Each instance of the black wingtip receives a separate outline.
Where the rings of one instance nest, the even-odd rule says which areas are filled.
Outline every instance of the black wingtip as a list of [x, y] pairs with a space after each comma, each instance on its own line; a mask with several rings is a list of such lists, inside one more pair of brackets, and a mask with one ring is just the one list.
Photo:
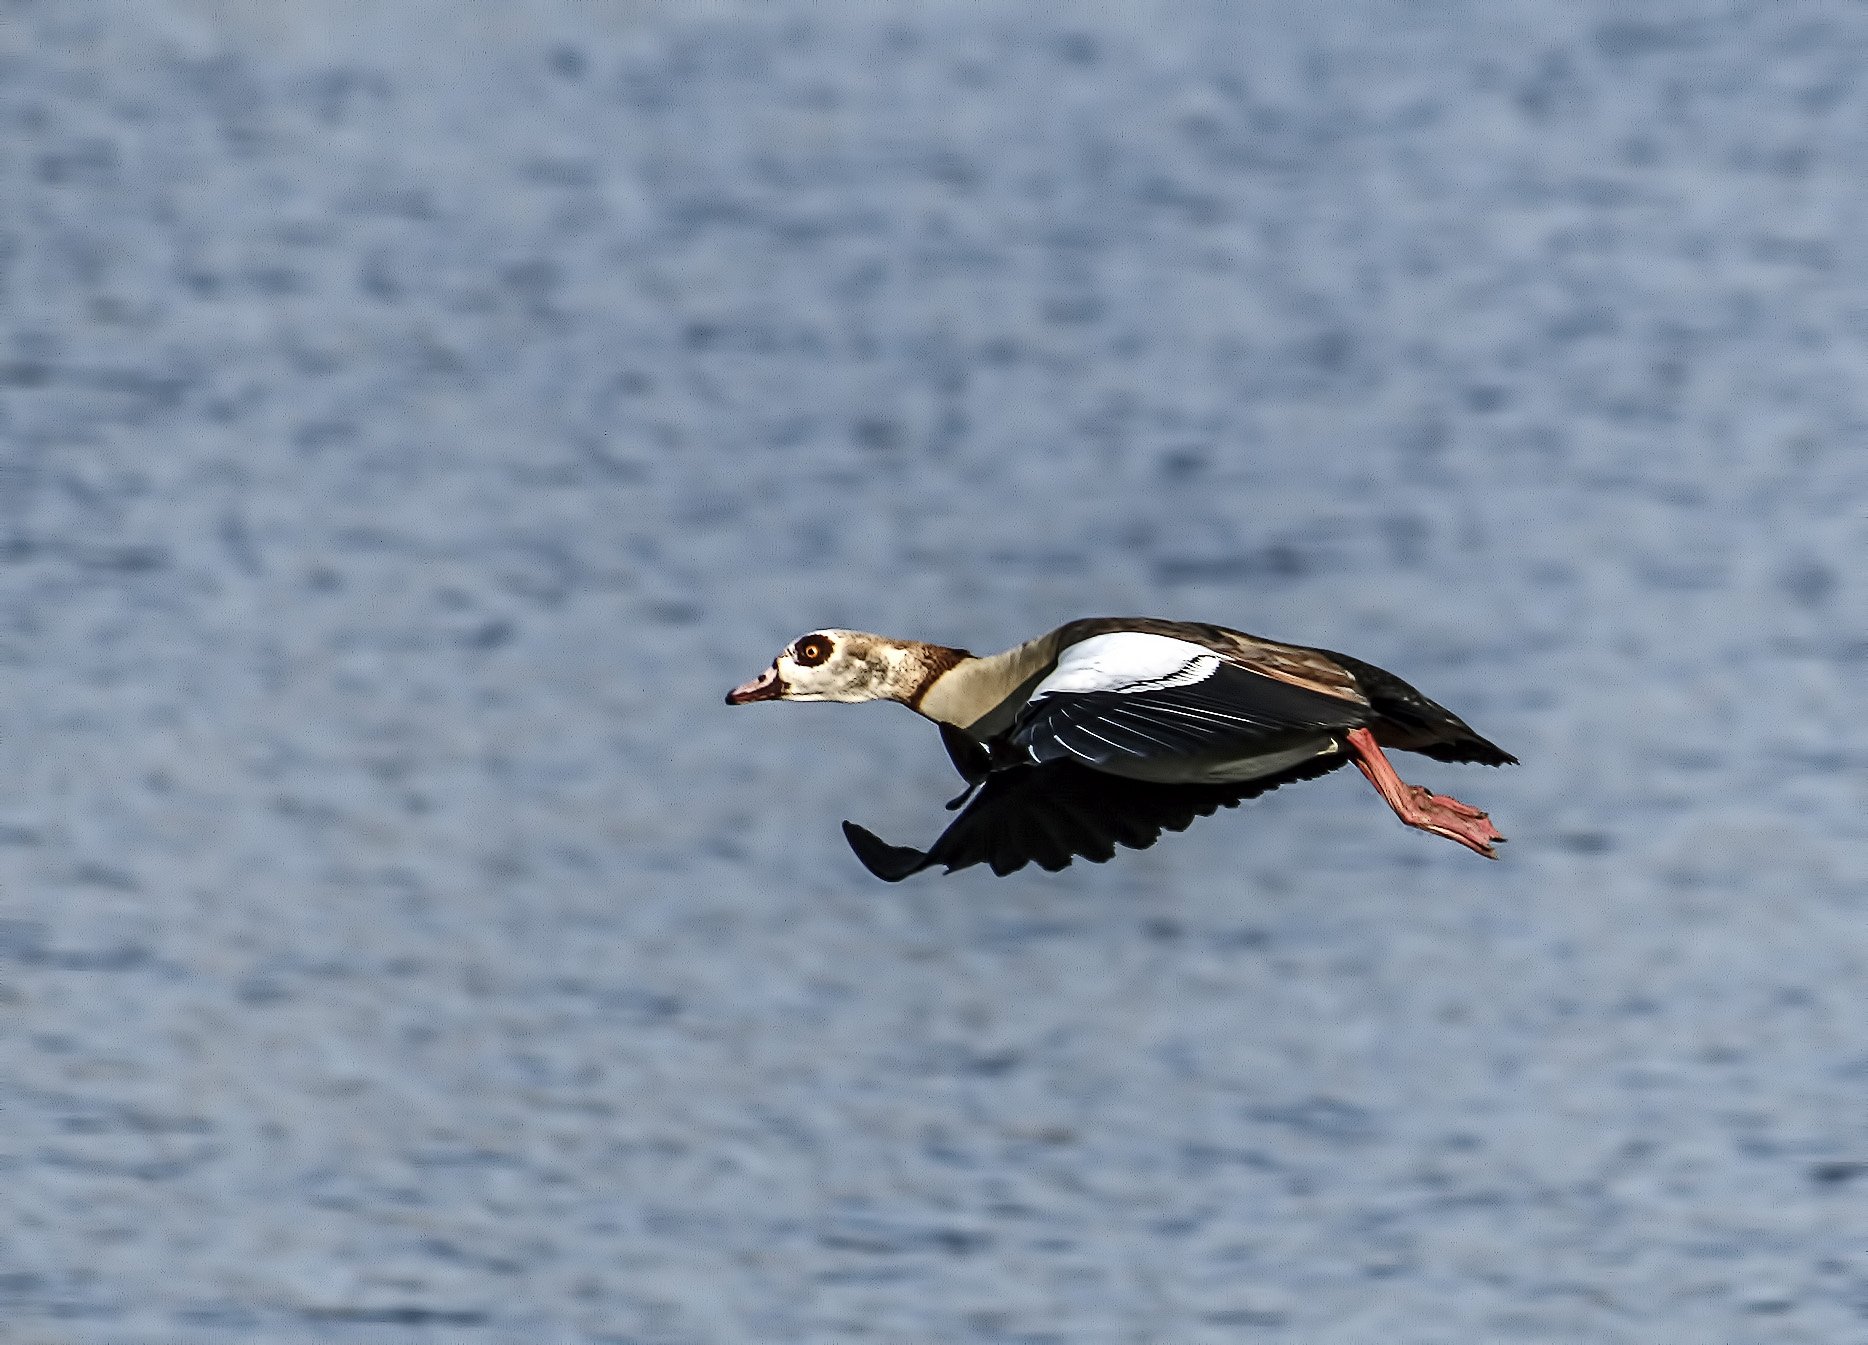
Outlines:
[[1466, 761], [1493, 766], [1514, 765], [1519, 764], [1518, 758], [1475, 732], [1470, 732], [1470, 737], [1459, 745], [1467, 749]]
[[843, 833], [856, 856], [868, 871], [884, 881], [897, 882], [927, 867], [930, 861], [927, 853], [908, 847], [890, 845], [865, 828], [847, 820], [842, 823]]
[[1519, 759], [1476, 734], [1455, 738], [1414, 749], [1431, 758], [1455, 764], [1481, 764], [1495, 767], [1519, 764]]

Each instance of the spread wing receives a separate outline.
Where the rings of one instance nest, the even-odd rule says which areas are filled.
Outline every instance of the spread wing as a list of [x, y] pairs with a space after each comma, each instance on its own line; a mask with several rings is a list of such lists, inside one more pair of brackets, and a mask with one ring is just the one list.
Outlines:
[[1037, 763], [1071, 760], [1103, 769], [1183, 758], [1234, 756], [1243, 759], [1275, 752], [1322, 733], [1341, 732], [1368, 724], [1372, 717], [1370, 706], [1252, 671], [1202, 646], [1154, 635], [1120, 634], [1092, 638], [1066, 651], [1054, 673], [1037, 687], [1007, 736]]
[[858, 858], [877, 877], [893, 882], [938, 865], [951, 872], [985, 862], [1000, 877], [1034, 863], [1055, 872], [1080, 857], [1099, 864], [1113, 858], [1118, 844], [1139, 850], [1153, 845], [1164, 831], [1183, 831], [1195, 820], [1293, 781], [1315, 778], [1346, 763], [1347, 756], [1333, 753], [1309, 758], [1281, 772], [1234, 784], [1163, 784], [1118, 777], [1067, 760], [995, 770], [928, 851], [890, 844], [847, 820], [842, 829]]

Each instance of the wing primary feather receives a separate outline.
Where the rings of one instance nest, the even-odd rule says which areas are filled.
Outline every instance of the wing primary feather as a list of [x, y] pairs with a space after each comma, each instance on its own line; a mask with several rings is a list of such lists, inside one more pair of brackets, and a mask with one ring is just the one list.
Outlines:
[[1161, 702], [1149, 703], [1148, 710], [1153, 714], [1217, 723], [1245, 724], [1257, 728], [1277, 727], [1279, 722], [1262, 716], [1207, 705]]
[[1069, 828], [1071, 848], [1093, 863], [1104, 863], [1113, 858], [1116, 852], [1116, 844], [1103, 822], [1107, 820], [1094, 818], [1075, 808], [1067, 806], [1059, 809], [1057, 815], [1060, 823]]
[[1087, 724], [1080, 722], [1072, 726], [1078, 731], [1106, 744], [1117, 751], [1134, 754], [1111, 739], [1098, 732]]
[[860, 862], [875, 876], [889, 882], [897, 882], [930, 866], [932, 860], [929, 854], [909, 847], [889, 845], [867, 829], [846, 820], [842, 825], [844, 835]]
[[1108, 742], [1075, 720], [1067, 720], [1052, 734], [1057, 742], [1071, 755], [1085, 762], [1098, 763], [1108, 760], [1108, 755], [1082, 742], [1085, 736], [1100, 742]]
[[1034, 854], [1035, 861], [1047, 871], [1057, 872], [1068, 866], [1077, 852], [1075, 841], [1059, 823], [1059, 817], [1056, 813], [1038, 812], [1033, 817], [1034, 825], [1048, 843], [1048, 849]]
[[[1193, 821], [1290, 782], [1319, 775], [1347, 764], [1342, 753], [1322, 753], [1267, 777], [1224, 785], [1168, 784], [1139, 781], [1102, 771], [1067, 756], [1045, 764], [1002, 765], [991, 772], [927, 851], [888, 844], [855, 823], [844, 823], [844, 833], [857, 857], [878, 878], [894, 882], [935, 866], [951, 872], [983, 864], [1002, 877], [1033, 863], [1053, 872], [1080, 858], [1101, 864], [1114, 856], [1118, 846], [1141, 850], [1154, 845], [1163, 833], [1185, 831]], [[1082, 745], [1109, 739], [1078, 739]]]
[[1121, 722], [1127, 731], [1145, 740], [1165, 749], [1174, 750], [1177, 745], [1148, 731], [1139, 725], [1153, 724], [1147, 717], [1126, 709], [1118, 707], [1107, 712], [1107, 717]]

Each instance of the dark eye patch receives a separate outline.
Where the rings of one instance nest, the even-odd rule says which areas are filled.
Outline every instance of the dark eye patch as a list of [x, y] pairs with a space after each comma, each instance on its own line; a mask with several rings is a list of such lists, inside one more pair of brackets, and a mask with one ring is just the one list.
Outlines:
[[808, 636], [799, 642], [793, 656], [795, 662], [807, 667], [821, 664], [827, 660], [832, 650], [831, 642], [823, 636]]

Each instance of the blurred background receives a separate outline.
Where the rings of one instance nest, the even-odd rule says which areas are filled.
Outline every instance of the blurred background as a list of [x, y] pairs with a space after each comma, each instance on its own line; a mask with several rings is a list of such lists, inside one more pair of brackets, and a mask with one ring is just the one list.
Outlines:
[[[0, 1336], [32, 1345], [281, 1341], [712, 1342], [1823, 1342], [1868, 1339], [1868, 582], [1868, 12], [1770, 3], [1119, 4], [5, 0], [0, 34]], [[1401, 826], [1353, 772], [1283, 791], [1104, 867], [876, 884], [844, 849], [840, 818], [925, 845], [956, 782], [929, 726], [897, 708], [720, 704], [800, 631], [835, 623], [992, 651], [1082, 614], [1199, 618], [1348, 651], [1412, 679], [1525, 761], [1501, 772], [1403, 759], [1408, 777], [1488, 807], [1513, 842], [1498, 865]]]

